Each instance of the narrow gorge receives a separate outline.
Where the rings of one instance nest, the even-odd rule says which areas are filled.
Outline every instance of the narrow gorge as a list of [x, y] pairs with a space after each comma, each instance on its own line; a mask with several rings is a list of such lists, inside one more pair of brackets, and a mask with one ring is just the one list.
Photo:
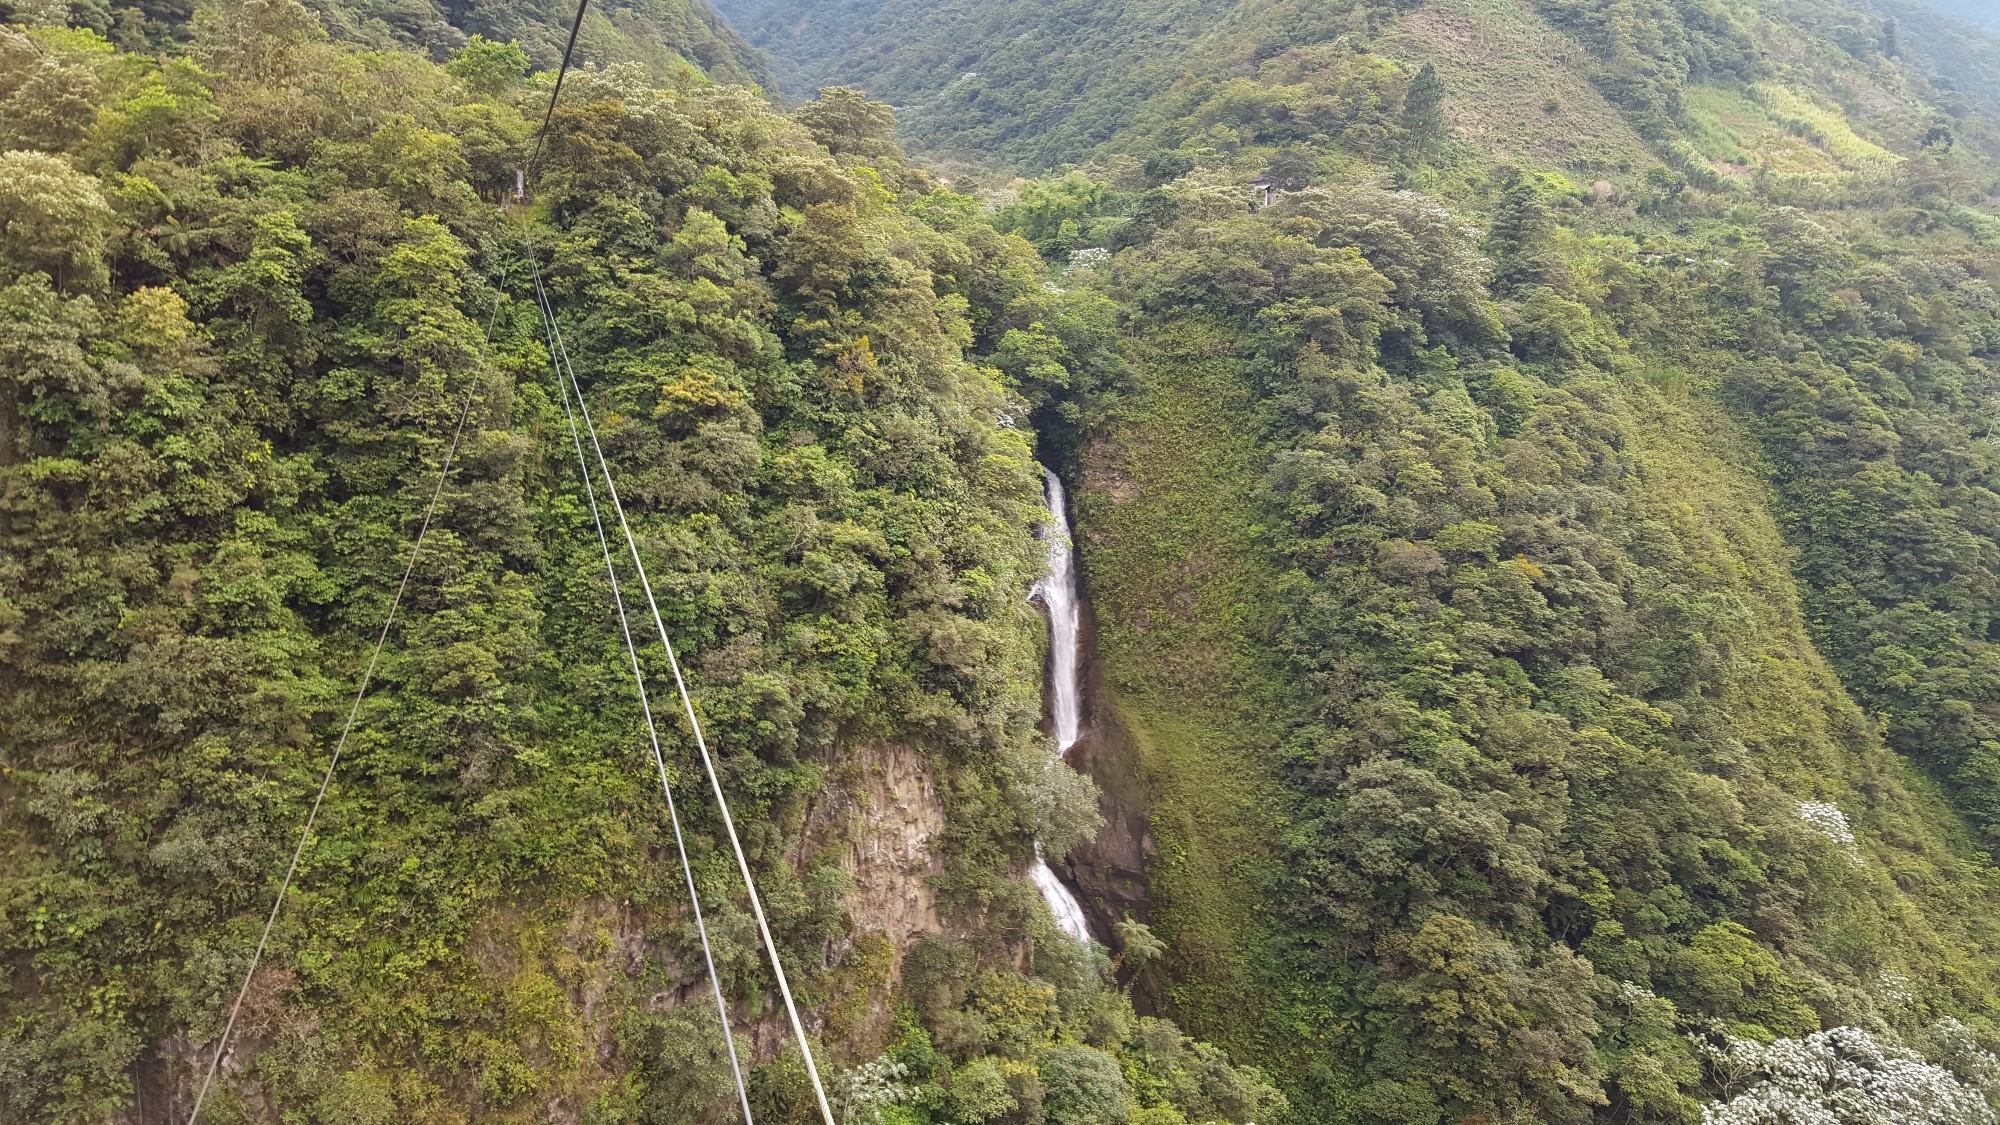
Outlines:
[[1973, 0], [717, 0], [0, 0], [0, 1125], [2000, 1125], [2000, 138], [2000, 41]]

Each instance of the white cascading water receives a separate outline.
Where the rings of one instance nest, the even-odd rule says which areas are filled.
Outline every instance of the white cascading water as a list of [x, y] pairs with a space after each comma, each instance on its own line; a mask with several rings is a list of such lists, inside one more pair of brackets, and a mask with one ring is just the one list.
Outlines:
[[1086, 918], [1081, 906], [1072, 893], [1058, 878], [1045, 860], [1040, 856], [1038, 847], [1036, 860], [1030, 872], [1032, 880], [1044, 898], [1060, 928], [1071, 937], [1084, 942], [1091, 940]]
[[1080, 650], [1080, 617], [1071, 534], [1066, 514], [1066, 499], [1063, 485], [1053, 472], [1045, 469], [1047, 501], [1053, 518], [1041, 532], [1046, 552], [1046, 572], [1030, 593], [1043, 602], [1050, 620], [1050, 663], [1047, 687], [1058, 755], [1065, 754], [1081, 738], [1081, 714], [1079, 672]]
[[[1046, 549], [1046, 574], [1033, 586], [1030, 596], [1042, 602], [1050, 619], [1050, 657], [1047, 687], [1058, 759], [1080, 739], [1082, 719], [1080, 697], [1080, 618], [1071, 535], [1066, 513], [1066, 499], [1062, 483], [1053, 472], [1045, 469], [1047, 500], [1052, 518], [1040, 533]], [[1082, 942], [1091, 940], [1086, 917], [1078, 900], [1058, 878], [1042, 856], [1037, 843], [1036, 860], [1030, 874], [1062, 931]]]

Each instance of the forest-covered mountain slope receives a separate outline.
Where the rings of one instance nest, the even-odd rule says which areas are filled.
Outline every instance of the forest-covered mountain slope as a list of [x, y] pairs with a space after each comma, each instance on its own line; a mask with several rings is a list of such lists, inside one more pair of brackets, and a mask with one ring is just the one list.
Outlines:
[[[526, 277], [531, 236], [722, 768], [779, 944], [844, 1119], [1017, 1120], [1267, 1120], [1284, 1102], [1261, 1076], [1133, 1008], [1105, 957], [1058, 935], [1021, 873], [1041, 838], [1059, 851], [1093, 813], [1037, 733], [1042, 626], [1025, 595], [1040, 570], [1041, 481], [1017, 401], [979, 354], [1065, 307], [1031, 248], [900, 160], [879, 107], [836, 97], [782, 116], [754, 89], [627, 63], [571, 73], [531, 201], [504, 208], [550, 90], [521, 47], [474, 37], [445, 61], [341, 40], [294, 0], [234, 0], [198, 11], [170, 50], [125, 50], [60, 16], [0, 32], [0, 1121], [184, 1123], [385, 614], [462, 409], [464, 442], [356, 725], [202, 1122], [726, 1122], [736, 1105], [592, 530]], [[685, 732], [666, 746], [759, 1121], [808, 1121], [812, 1105]], [[651, 652], [656, 703], [673, 682]]]
[[1936, 6], [1905, 0], [1875, 0], [1871, 9], [1886, 20], [1892, 20], [1897, 46], [1901, 58], [1926, 73], [1939, 96], [1947, 101], [1960, 97], [1975, 100], [1989, 113], [2000, 107], [2000, 63], [1996, 63], [1995, 43], [2000, 41], [2000, 9], [1982, 5], [1962, 5], [1941, 15]]
[[[1054, 284], [1102, 300], [1103, 321], [1022, 331], [996, 353], [1076, 481], [1083, 585], [1097, 612], [1098, 719], [1133, 760], [1154, 843], [1148, 922], [1170, 950], [1148, 982], [1180, 1022], [1282, 1075], [1296, 1121], [1989, 1121], [1995, 1009], [1996, 609], [2000, 457], [1994, 445], [2000, 221], [1991, 39], [1922, 9], [1817, 0], [1458, 0], [1361, 4], [873, 6], [779, 3], [727, 8], [746, 34], [806, 74], [855, 83], [901, 104], [912, 142], [970, 167], [961, 181], [1060, 267]], [[1820, 1077], [1840, 1058], [1873, 1094], [1835, 1094]]]
[[[380, 48], [415, 49], [441, 62], [476, 35], [498, 42], [516, 42], [537, 67], [553, 67], [560, 59], [576, 7], [564, 0], [531, 0], [527, 3], [500, 3], [487, 0], [314, 0], [306, 5], [337, 39]], [[577, 60], [600, 65], [634, 61], [659, 80], [691, 68], [716, 81], [763, 84], [768, 76], [760, 54], [742, 41], [702, 0], [605, 0], [591, 5], [578, 39]], [[93, 30], [122, 49], [135, 52], [186, 46], [196, 22], [197, 0], [0, 0], [0, 22], [18, 25], [59, 24]]]
[[1110, 3], [1103, 0], [1067, 0], [938, 5], [892, 0], [829, 5], [798, 0], [729, 0], [716, 6], [745, 37], [769, 56], [782, 88], [801, 97], [824, 85], [850, 82], [895, 105], [906, 135], [928, 153], [991, 163], [997, 158], [1038, 170], [1081, 157], [1175, 79], [1208, 68], [1188, 66], [1206, 31], [1230, 16], [1236, 5], [1163, 0]]
[[[1582, 144], [1625, 128], [1589, 112], [1590, 90], [1565, 89], [1596, 74], [1604, 93], [1624, 107], [1658, 112], [1661, 90], [1688, 77], [1735, 75], [1776, 36], [1785, 55], [1832, 48], [1844, 55], [1819, 65], [1839, 71], [1888, 47], [1900, 60], [1986, 102], [1988, 113], [2000, 106], [1993, 37], [1967, 21], [1975, 17], [1913, 0], [1674, 3], [1600, 3], [1595, 0], [1423, 3], [1414, 0], [1218, 3], [999, 0], [993, 3], [940, 5], [908, 0], [840, 4], [811, 0], [723, 0], [717, 6], [750, 41], [768, 54], [783, 87], [801, 97], [826, 84], [852, 83], [896, 104], [907, 137], [929, 155], [1036, 172], [1092, 157], [1140, 149], [1150, 121], [1185, 119], [1187, 90], [1228, 80], [1252, 81], [1302, 48], [1339, 42], [1372, 46], [1410, 32], [1433, 38], [1388, 52], [1398, 58], [1478, 64], [1492, 52], [1513, 53], [1517, 63], [1490, 75], [1495, 84], [1456, 90], [1465, 104], [1532, 98], [1532, 109], [1553, 98], [1570, 109], [1540, 122]], [[1760, 26], [1768, 36], [1755, 47], [1744, 36]], [[1575, 37], [1548, 39], [1550, 25]]]
[[[528, 3], [465, 2], [441, 3], [436, 0], [317, 0], [309, 5], [338, 38], [378, 46], [415, 48], [442, 62], [474, 34], [499, 42], [517, 42], [537, 67], [553, 67], [559, 62], [576, 6], [561, 0], [532, 0]], [[651, 76], [661, 80], [691, 66], [713, 81], [753, 85], [769, 83], [762, 56], [731, 31], [702, 0], [611, 0], [590, 5], [578, 38], [577, 59], [598, 66], [630, 61], [643, 65]]]
[[[1915, 39], [1924, 16], [1879, 0], [1484, 0], [729, 7], [795, 95], [835, 78], [900, 103], [906, 132], [952, 179], [904, 159], [889, 105], [834, 87], [787, 114], [740, 80], [762, 72], [701, 7], [657, 4], [593, 16], [528, 201], [508, 199], [549, 95], [562, 12], [224, 0], [199, 9], [13, 6], [0, 48], [0, 1121], [183, 1122], [387, 608], [463, 403], [472, 404], [457, 466], [204, 1122], [722, 1122], [739, 1117], [526, 270], [531, 239], [683, 656], [843, 1125], [1982, 1123], [2000, 1107], [2000, 295], [2000, 142], [1985, 38]], [[1086, 761], [1107, 770], [1103, 842], [1089, 785], [1050, 756], [1040, 722], [1040, 461], [1070, 480], [1084, 592], [1094, 606]], [[713, 811], [684, 798], [699, 886], [760, 1121], [816, 1120]], [[1090, 947], [1064, 938], [1023, 873], [1040, 852], [1078, 875], [1111, 851], [1143, 865]], [[701, 778], [688, 738], [669, 727], [668, 770], [688, 790]]]

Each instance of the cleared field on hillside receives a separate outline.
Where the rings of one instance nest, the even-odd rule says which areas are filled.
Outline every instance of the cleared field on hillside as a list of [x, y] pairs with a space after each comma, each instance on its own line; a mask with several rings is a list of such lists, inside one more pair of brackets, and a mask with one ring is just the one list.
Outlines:
[[1435, 65], [1446, 86], [1445, 113], [1452, 131], [1464, 141], [1540, 166], [1607, 174], [1630, 172], [1656, 162], [1637, 133], [1588, 82], [1589, 52], [1514, 0], [1439, 0], [1408, 15], [1384, 37], [1379, 49], [1386, 54]]

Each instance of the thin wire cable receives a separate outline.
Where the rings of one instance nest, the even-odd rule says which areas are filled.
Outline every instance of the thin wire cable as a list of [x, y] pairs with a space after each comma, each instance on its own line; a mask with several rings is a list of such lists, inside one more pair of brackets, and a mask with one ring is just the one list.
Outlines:
[[546, 138], [566, 73], [570, 66], [572, 55], [589, 0], [580, 0], [574, 17], [544, 120], [538, 132], [535, 149], [526, 170], [531, 172], [538, 167]]
[[668, 634], [609, 467], [558, 326], [554, 330], [561, 363], [576, 394], [578, 411], [584, 420], [606, 489], [673, 673], [674, 680], [743, 881], [762, 940], [825, 1125], [835, 1125], [828, 1100], [772, 936], [757, 890], [711, 755], [697, 717], [675, 649]]
[[[454, 462], [466, 424], [479, 391], [476, 383], [468, 392], [457, 419], [436, 484], [427, 505], [402, 576], [293, 853], [245, 974], [186, 1124], [195, 1125], [216, 1076], [249, 989], [297, 870], [348, 740], [418, 560]], [[474, 369], [483, 369], [504, 297], [504, 273], [502, 286], [496, 297]]]
[[534, 255], [532, 239], [523, 226], [535, 292], [550, 344], [550, 352], [568, 425], [608, 575], [611, 592], [628, 655], [687, 888], [733, 1076], [746, 1125], [754, 1122], [730, 1024], [729, 1015], [702, 910], [647, 690], [586, 457], [570, 401], [570, 388], [557, 357], [555, 318]]
[[[836, 1125], [787, 980], [720, 782], [696, 715], [676, 653], [667, 632], [619, 497], [560, 331], [552, 305], [543, 302], [543, 312], [555, 345], [559, 381], [567, 371], [568, 386], [575, 391], [577, 411], [583, 417], [607, 490], [671, 668], [681, 701], [715, 797], [799, 1050], [812, 1085], [824, 1125]], [[580, 28], [589, 0], [580, 0], [528, 172], [537, 168]], [[540, 291], [539, 270], [530, 241], [529, 258]], [[728, 1020], [722, 1020], [727, 1036]]]

